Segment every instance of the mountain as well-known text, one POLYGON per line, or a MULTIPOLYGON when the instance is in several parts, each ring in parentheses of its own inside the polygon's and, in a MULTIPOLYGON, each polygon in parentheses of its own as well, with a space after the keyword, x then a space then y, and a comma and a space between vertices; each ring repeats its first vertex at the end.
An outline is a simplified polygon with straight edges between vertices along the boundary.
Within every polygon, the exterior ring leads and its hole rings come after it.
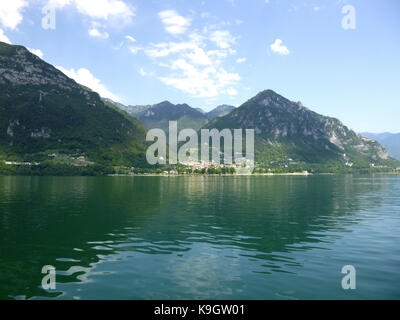
POLYGON ((126 111, 140 120, 146 128, 150 129, 155 128, 159 128, 168 131, 169 121, 178 121, 178 130, 190 128, 197 130, 207 123, 208 121, 207 117, 202 113, 186 104, 179 104, 175 105, 166 100, 162 102, 151 106, 129 106, 125 108, 126 111))
POLYGON ((211 111, 206 113, 206 117, 210 120, 214 119, 215 118, 224 116, 231 112, 231 111, 235 109, 235 107, 234 106, 226 105, 221 105, 219 106, 218 106, 211 111))
POLYGON ((399 160, 400 160, 400 133, 395 134, 387 132, 385 133, 373 133, 365 132, 360 134, 366 137, 377 141, 386 148, 390 155, 399 160))
POLYGON ((139 121, 126 113, 110 102, 103 102, 98 94, 78 84, 54 67, 29 52, 25 47, 7 44, 0 42, 0 159, 20 161, 42 161, 62 159, 66 161, 80 158, 92 162, 109 165, 126 165, 133 166, 145 164, 145 153, 146 147, 145 138, 146 130, 139 121))
MULTIPOLYGON (((142 112, 152 107, 152 105, 138 105, 132 106, 134 105, 129 105, 127 106, 120 103, 116 103, 112 101, 109 102, 113 102, 116 105, 121 109, 125 111, 132 116, 135 117, 142 112)), ((104 100, 106 100, 105 98, 104 100)))
POLYGON ((347 167, 364 168, 372 166, 393 166, 397 164, 396 160, 390 158, 387 152, 379 143, 361 136, 346 127, 337 119, 320 115, 306 108, 299 102, 293 102, 287 99, 271 90, 264 90, 225 116, 216 118, 207 124, 205 128, 216 128, 220 130, 225 128, 236 129, 255 129, 255 161, 263 168, 278 167, 288 167, 292 166, 306 168, 312 167, 323 168, 347 167))
POLYGON ((200 113, 205 114, 206 112, 201 108, 196 108, 194 109, 200 112, 200 113))

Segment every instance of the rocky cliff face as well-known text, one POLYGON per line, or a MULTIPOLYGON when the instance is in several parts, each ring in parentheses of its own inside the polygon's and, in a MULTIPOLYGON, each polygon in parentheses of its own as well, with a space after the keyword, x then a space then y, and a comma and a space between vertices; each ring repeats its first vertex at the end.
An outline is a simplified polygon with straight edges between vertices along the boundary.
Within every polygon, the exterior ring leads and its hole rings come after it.
POLYGON ((391 156, 395 157, 398 160, 400 160, 400 133, 395 134, 393 133, 385 132, 387 133, 371 133, 365 132, 360 134, 364 137, 367 137, 363 139, 370 139, 375 140, 384 146, 391 156))
POLYGON ((23 85, 33 85, 38 86, 51 85, 68 91, 81 89, 79 85, 49 64, 46 63, 36 56, 32 54, 25 48, 21 46, 7 46, 3 44, 1 49, 0 62, 0 84, 23 85))

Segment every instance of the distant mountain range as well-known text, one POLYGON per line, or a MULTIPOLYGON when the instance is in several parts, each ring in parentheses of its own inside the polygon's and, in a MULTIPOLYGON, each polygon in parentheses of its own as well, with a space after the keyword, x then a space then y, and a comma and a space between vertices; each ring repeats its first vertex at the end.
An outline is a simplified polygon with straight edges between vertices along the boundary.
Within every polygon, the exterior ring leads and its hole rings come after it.
POLYGON ((133 116, 139 119, 147 129, 158 128, 168 131, 169 121, 177 121, 178 125, 178 130, 189 128, 196 130, 200 129, 205 124, 208 122, 206 115, 186 104, 179 104, 175 105, 168 101, 164 101, 155 105, 145 106, 129 106, 123 109, 133 116))
POLYGON ((130 105, 126 106, 120 103, 114 102, 108 99, 103 99, 113 103, 133 116, 139 119, 147 129, 159 128, 167 131, 168 127, 169 121, 178 121, 178 130, 189 128, 196 130, 200 129, 203 126, 209 121, 217 117, 224 116, 236 108, 234 106, 226 105, 218 106, 209 112, 205 112, 202 108, 193 108, 186 104, 179 104, 175 105, 168 101, 164 101, 154 105, 138 105, 134 106, 130 105))
POLYGON ((362 135, 366 137, 377 141, 383 146, 384 146, 391 156, 395 157, 396 159, 400 160, 400 133, 395 133, 397 134, 387 132, 385 133, 375 133, 363 132, 362 135))
POLYGON ((221 117, 226 115, 235 109, 235 107, 230 105, 222 105, 218 106, 214 109, 207 113, 206 112, 206 117, 210 120, 212 120, 218 117, 221 117))
POLYGON ((390 157, 387 152, 375 139, 389 146, 395 145, 391 141, 398 141, 398 136, 391 137, 387 134, 381 137, 363 134, 371 138, 364 137, 347 128, 337 119, 323 116, 311 111, 298 102, 293 102, 270 90, 265 90, 238 107, 222 105, 207 113, 184 104, 175 105, 167 101, 155 105, 137 106, 128 106, 105 99, 101 99, 98 94, 78 84, 53 66, 45 62, 22 46, 10 45, 0 42, 0 160, 25 161, 35 161, 57 163, 65 162, 74 165, 96 163, 108 166, 147 166, 145 154, 148 144, 145 140, 146 128, 161 128, 167 130, 169 121, 174 120, 178 121, 178 130, 185 128, 247 129, 255 129, 255 161, 261 168, 281 168, 292 167, 300 169, 321 168, 324 172, 333 171, 337 168, 366 168, 382 166, 400 166, 400 162, 390 157), (77 158, 87 162, 76 163, 77 158))

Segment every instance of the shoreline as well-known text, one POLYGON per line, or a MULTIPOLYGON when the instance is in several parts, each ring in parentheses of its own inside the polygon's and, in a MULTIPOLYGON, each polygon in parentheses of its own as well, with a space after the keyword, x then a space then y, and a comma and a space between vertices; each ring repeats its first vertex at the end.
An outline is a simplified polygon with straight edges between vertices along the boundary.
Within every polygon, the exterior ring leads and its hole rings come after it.
POLYGON ((327 175, 331 176, 340 175, 378 175, 376 174, 383 175, 400 175, 400 173, 394 172, 387 172, 365 173, 359 173, 355 172, 351 173, 305 173, 299 172, 301 173, 265 173, 259 174, 261 173, 251 174, 151 174, 153 173, 145 174, 109 174, 104 176, 117 177, 119 176, 124 177, 133 177, 137 176, 152 177, 183 177, 204 176, 262 176, 320 176, 327 175))

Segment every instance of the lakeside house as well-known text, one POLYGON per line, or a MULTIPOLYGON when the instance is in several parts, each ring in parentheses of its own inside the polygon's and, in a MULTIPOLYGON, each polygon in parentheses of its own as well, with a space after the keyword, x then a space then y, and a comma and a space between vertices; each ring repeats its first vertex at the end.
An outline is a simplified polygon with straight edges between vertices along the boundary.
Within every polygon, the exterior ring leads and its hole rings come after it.
POLYGON ((23 162, 9 161, 5 161, 3 162, 7 165, 19 165, 32 166, 36 166, 40 164, 41 163, 35 162, 23 162))

